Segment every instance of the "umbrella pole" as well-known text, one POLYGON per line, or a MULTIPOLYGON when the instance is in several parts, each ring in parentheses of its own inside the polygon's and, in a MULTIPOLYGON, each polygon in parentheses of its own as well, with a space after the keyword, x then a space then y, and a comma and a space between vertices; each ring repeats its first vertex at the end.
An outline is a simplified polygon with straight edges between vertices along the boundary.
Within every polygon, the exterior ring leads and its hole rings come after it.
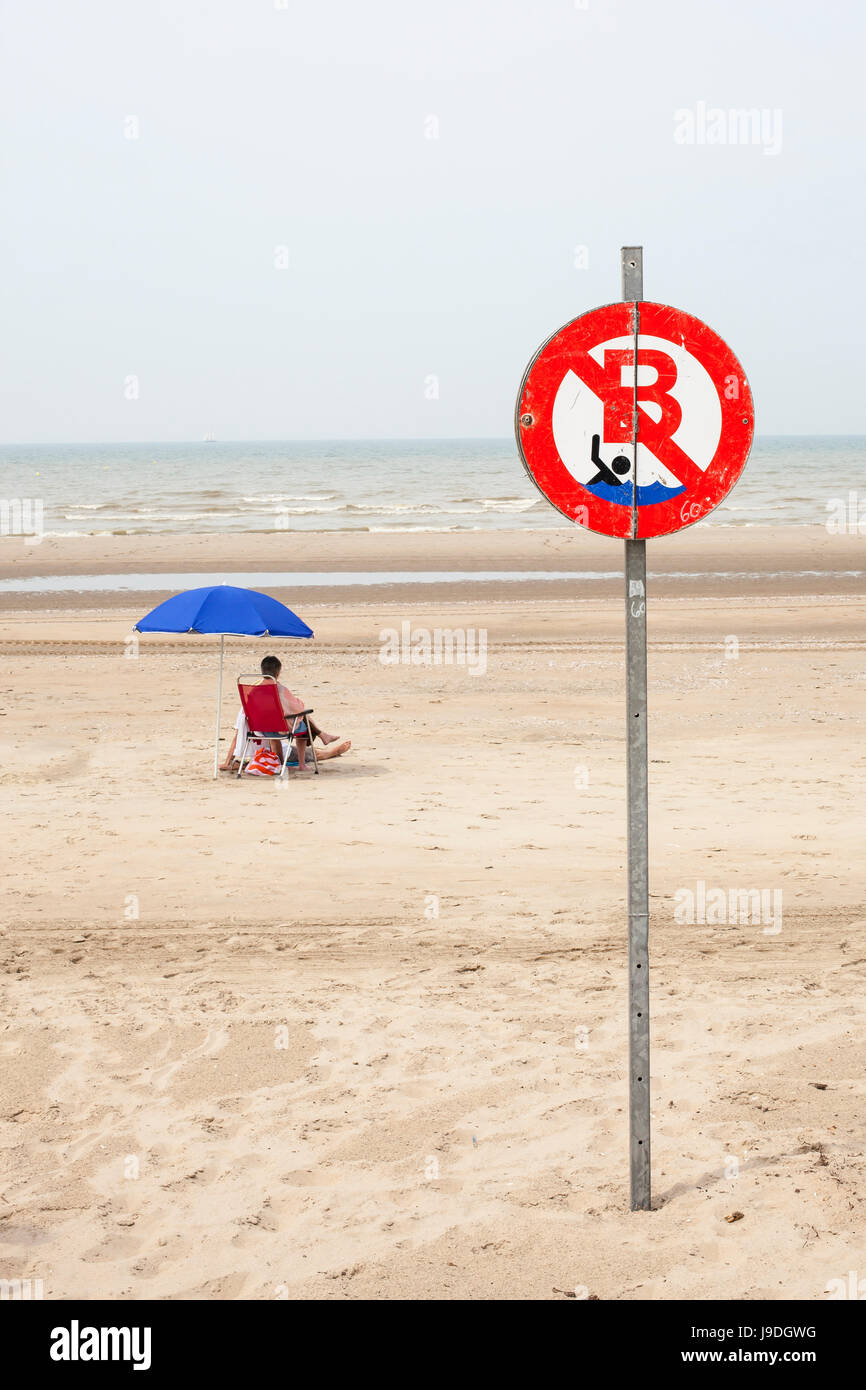
POLYGON ((223 657, 224 637, 221 633, 220 638, 220 652, 216 730, 215 734, 214 767, 213 776, 216 780, 218 776, 219 743, 221 712, 222 681, 223 673, 223 657))

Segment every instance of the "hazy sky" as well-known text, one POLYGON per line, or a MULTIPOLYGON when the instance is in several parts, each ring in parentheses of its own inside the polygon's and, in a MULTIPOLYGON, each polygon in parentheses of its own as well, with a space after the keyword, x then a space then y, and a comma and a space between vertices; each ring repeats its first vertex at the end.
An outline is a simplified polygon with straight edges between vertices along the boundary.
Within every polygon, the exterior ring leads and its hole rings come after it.
POLYGON ((220 439, 508 434, 523 367, 542 339, 579 312, 620 297, 619 247, 631 241, 645 246, 645 297, 677 305, 707 320, 738 353, 753 387, 759 433, 864 433, 864 18, 855 0, 658 0, 308 0, 80 0, 5 0, 2 51, 2 440, 184 440, 212 432, 220 439), (698 143, 722 128, 714 111, 763 110, 759 143, 698 143))

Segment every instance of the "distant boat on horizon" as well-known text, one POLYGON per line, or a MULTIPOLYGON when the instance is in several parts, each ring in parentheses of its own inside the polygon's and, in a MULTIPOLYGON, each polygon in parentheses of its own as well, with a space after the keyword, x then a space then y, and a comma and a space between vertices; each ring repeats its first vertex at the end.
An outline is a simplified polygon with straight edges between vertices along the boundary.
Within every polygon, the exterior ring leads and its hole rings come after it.
POLYGON ((216 442, 216 438, 215 434, 211 433, 206 433, 203 437, 203 442, 216 442))

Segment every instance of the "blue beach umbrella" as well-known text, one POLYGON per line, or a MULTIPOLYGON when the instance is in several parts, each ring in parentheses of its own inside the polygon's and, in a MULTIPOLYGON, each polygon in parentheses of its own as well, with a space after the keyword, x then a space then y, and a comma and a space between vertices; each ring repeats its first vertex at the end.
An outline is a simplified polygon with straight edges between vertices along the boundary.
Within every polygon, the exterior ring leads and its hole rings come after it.
POLYGON ((224 636, 231 635, 311 638, 314 631, 284 605, 270 596, 255 591, 224 584, 185 591, 164 601, 133 626, 138 632, 187 633, 220 635, 220 660, 214 764, 214 777, 218 777, 219 734, 221 710, 224 636))

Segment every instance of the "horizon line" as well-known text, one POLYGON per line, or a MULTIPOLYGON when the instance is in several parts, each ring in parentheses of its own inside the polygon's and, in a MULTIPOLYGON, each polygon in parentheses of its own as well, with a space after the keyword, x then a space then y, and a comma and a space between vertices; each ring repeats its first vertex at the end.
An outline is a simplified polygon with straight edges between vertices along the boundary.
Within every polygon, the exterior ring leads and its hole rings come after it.
MULTIPOLYGON (((404 435, 390 436, 309 436, 254 438, 222 438, 206 439, 199 437, 175 439, 61 439, 0 441, 0 448, 67 446, 132 446, 241 444, 388 443, 422 442, 429 443, 452 443, 469 441, 516 442, 513 435, 460 435, 445 436, 404 435)), ((754 439, 866 439, 866 433, 837 432, 829 433, 809 431, 784 433, 764 432, 755 435, 754 439)))

